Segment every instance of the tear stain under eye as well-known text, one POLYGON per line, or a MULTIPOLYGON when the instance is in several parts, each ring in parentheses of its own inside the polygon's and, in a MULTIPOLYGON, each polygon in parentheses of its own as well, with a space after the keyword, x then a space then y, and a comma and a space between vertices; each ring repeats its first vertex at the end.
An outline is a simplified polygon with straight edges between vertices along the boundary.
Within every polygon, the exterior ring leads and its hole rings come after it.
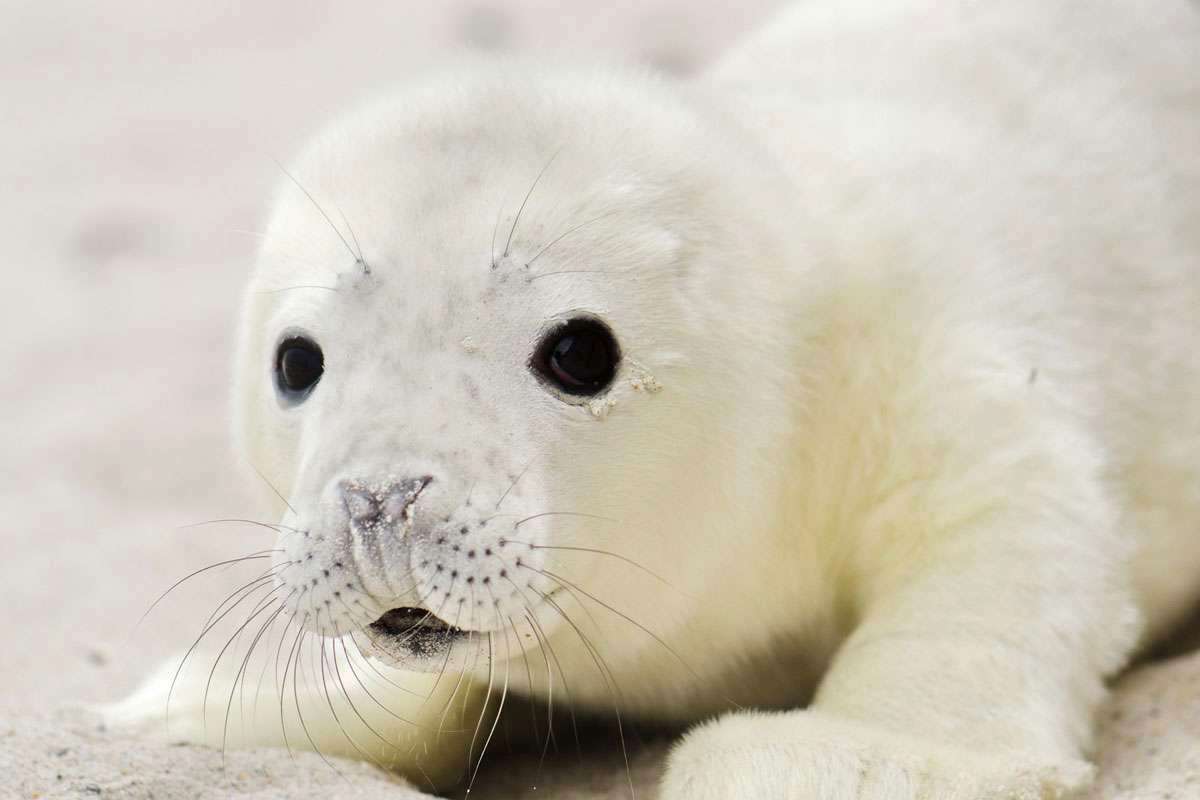
POLYGON ((616 405, 616 400, 609 395, 591 399, 586 404, 586 406, 593 417, 597 419, 604 419, 608 414, 616 405))
MULTIPOLYGON (((660 392, 663 388, 662 384, 641 364, 631 359, 626 359, 627 367, 630 374, 626 381, 630 389, 650 395, 660 392)), ((586 407, 592 416, 597 419, 603 419, 617 406, 617 401, 609 391, 602 396, 593 398, 586 403, 586 407)))
POLYGON ((630 366, 629 367, 631 374, 628 380, 629 386, 636 391, 643 391, 648 394, 654 394, 662 390, 662 385, 646 367, 639 363, 630 359, 626 359, 630 366))

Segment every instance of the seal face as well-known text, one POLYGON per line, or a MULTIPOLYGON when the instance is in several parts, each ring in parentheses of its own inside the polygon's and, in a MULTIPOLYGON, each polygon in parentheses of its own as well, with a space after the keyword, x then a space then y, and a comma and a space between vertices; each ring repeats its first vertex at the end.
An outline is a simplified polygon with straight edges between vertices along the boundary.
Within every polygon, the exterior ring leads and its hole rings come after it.
MULTIPOLYGON (((288 501, 274 574, 278 597, 304 628, 331 637, 351 635, 366 653, 406 669, 437 670, 519 655, 572 628, 580 598, 604 585, 653 594, 663 587, 642 573, 668 573, 680 545, 733 525, 724 494, 738 490, 748 502, 773 487, 746 467, 703 469, 721 451, 769 436, 762 407, 781 403, 791 373, 746 357, 739 342, 754 334, 737 309, 761 292, 755 277, 730 290, 723 273, 741 252, 784 253, 783 235, 768 214, 745 217, 750 204, 770 195, 771 172, 696 118, 677 92, 649 81, 639 84, 654 102, 590 78, 582 95, 577 81, 473 76, 369 109, 326 132, 287 172, 250 289, 241 338, 238 397, 241 436, 251 462, 288 501), (749 403, 740 390, 752 377, 763 385, 749 403), (484 123, 480 109, 504 107, 484 123), (737 163, 741 187, 725 171, 737 163), (540 112, 548 96, 559 110, 540 112)), ((690 565, 681 587, 721 567, 715 553, 711 565, 690 565)), ((667 603, 655 634, 685 619, 667 603)), ((579 694, 607 695, 602 680, 579 694)), ((754 324, 769 324, 774 312, 766 310, 754 324)))

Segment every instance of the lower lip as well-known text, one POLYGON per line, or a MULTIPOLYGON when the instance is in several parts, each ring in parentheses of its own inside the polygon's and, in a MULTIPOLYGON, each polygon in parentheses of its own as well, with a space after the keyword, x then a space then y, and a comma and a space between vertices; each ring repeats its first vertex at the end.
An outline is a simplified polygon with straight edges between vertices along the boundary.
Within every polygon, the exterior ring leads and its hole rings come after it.
POLYGON ((410 628, 395 632, 372 625, 366 629, 355 633, 353 638, 364 655, 372 656, 388 664, 409 669, 421 670, 432 667, 437 669, 446 659, 453 646, 466 640, 469 632, 450 626, 437 626, 415 625, 410 628))

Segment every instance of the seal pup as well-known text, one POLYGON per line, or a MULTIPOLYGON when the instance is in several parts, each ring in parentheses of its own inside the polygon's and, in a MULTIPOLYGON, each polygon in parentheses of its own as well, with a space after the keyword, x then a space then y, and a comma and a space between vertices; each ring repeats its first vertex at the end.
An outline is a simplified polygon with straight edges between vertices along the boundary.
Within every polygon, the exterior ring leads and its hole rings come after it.
POLYGON ((512 695, 630 718, 700 723, 672 750, 662 798, 1051 798, 1087 785, 1093 711, 1134 647, 1168 630, 1196 600, 1200 573, 1200 321, 1200 22, 1183 0, 1140 9, 1025 0, 987 6, 917 0, 845 0, 799 4, 689 84, 632 72, 493 63, 437 78, 336 121, 288 168, 245 301, 235 391, 241 447, 281 496, 279 553, 249 604, 249 633, 284 627, 257 690, 243 660, 193 658, 203 669, 161 672, 113 715, 126 720, 159 716, 169 693, 176 736, 205 741, 302 745, 368 759, 439 786, 472 773, 512 695), (228 720, 237 691, 267 710, 228 720), (301 637, 320 637, 320 656, 298 658, 301 637))

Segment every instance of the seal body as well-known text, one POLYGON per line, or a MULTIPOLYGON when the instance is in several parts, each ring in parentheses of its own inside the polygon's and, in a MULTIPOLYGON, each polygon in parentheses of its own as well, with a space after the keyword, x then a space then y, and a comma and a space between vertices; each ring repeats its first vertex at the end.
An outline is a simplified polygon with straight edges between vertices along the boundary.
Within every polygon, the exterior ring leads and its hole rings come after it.
MULTIPOLYGON (((222 732, 234 741, 302 744, 368 758, 438 784, 456 778, 486 744, 511 692, 594 712, 679 722, 707 720, 673 751, 663 797, 1052 797, 1087 783, 1091 716, 1109 677, 1138 645, 1177 624, 1200 589, 1200 317, 1200 150, 1200 21, 1187 2, 1164 3, 1154 13, 1019 0, 997 8, 925 0, 801 3, 688 85, 619 70, 574 71, 516 63, 464 69, 339 120, 288 169, 245 305, 237 375, 238 434, 249 461, 284 498, 277 559, 255 611, 264 642, 277 635, 275 685, 258 693, 267 713, 222 732), (307 641, 317 642, 324 695, 286 672, 307 641), (592 367, 601 352, 606 381, 576 382, 571 369, 592 367), (318 380, 292 392, 292 356, 318 380), (336 680, 370 670, 382 680, 336 680)), ((176 690, 180 735, 213 739, 198 722, 211 701, 196 690, 211 663, 176 690)), ((117 716, 137 719, 161 708, 166 672, 121 707, 117 716)), ((245 678, 247 662, 217 663, 218 709, 245 678)))

